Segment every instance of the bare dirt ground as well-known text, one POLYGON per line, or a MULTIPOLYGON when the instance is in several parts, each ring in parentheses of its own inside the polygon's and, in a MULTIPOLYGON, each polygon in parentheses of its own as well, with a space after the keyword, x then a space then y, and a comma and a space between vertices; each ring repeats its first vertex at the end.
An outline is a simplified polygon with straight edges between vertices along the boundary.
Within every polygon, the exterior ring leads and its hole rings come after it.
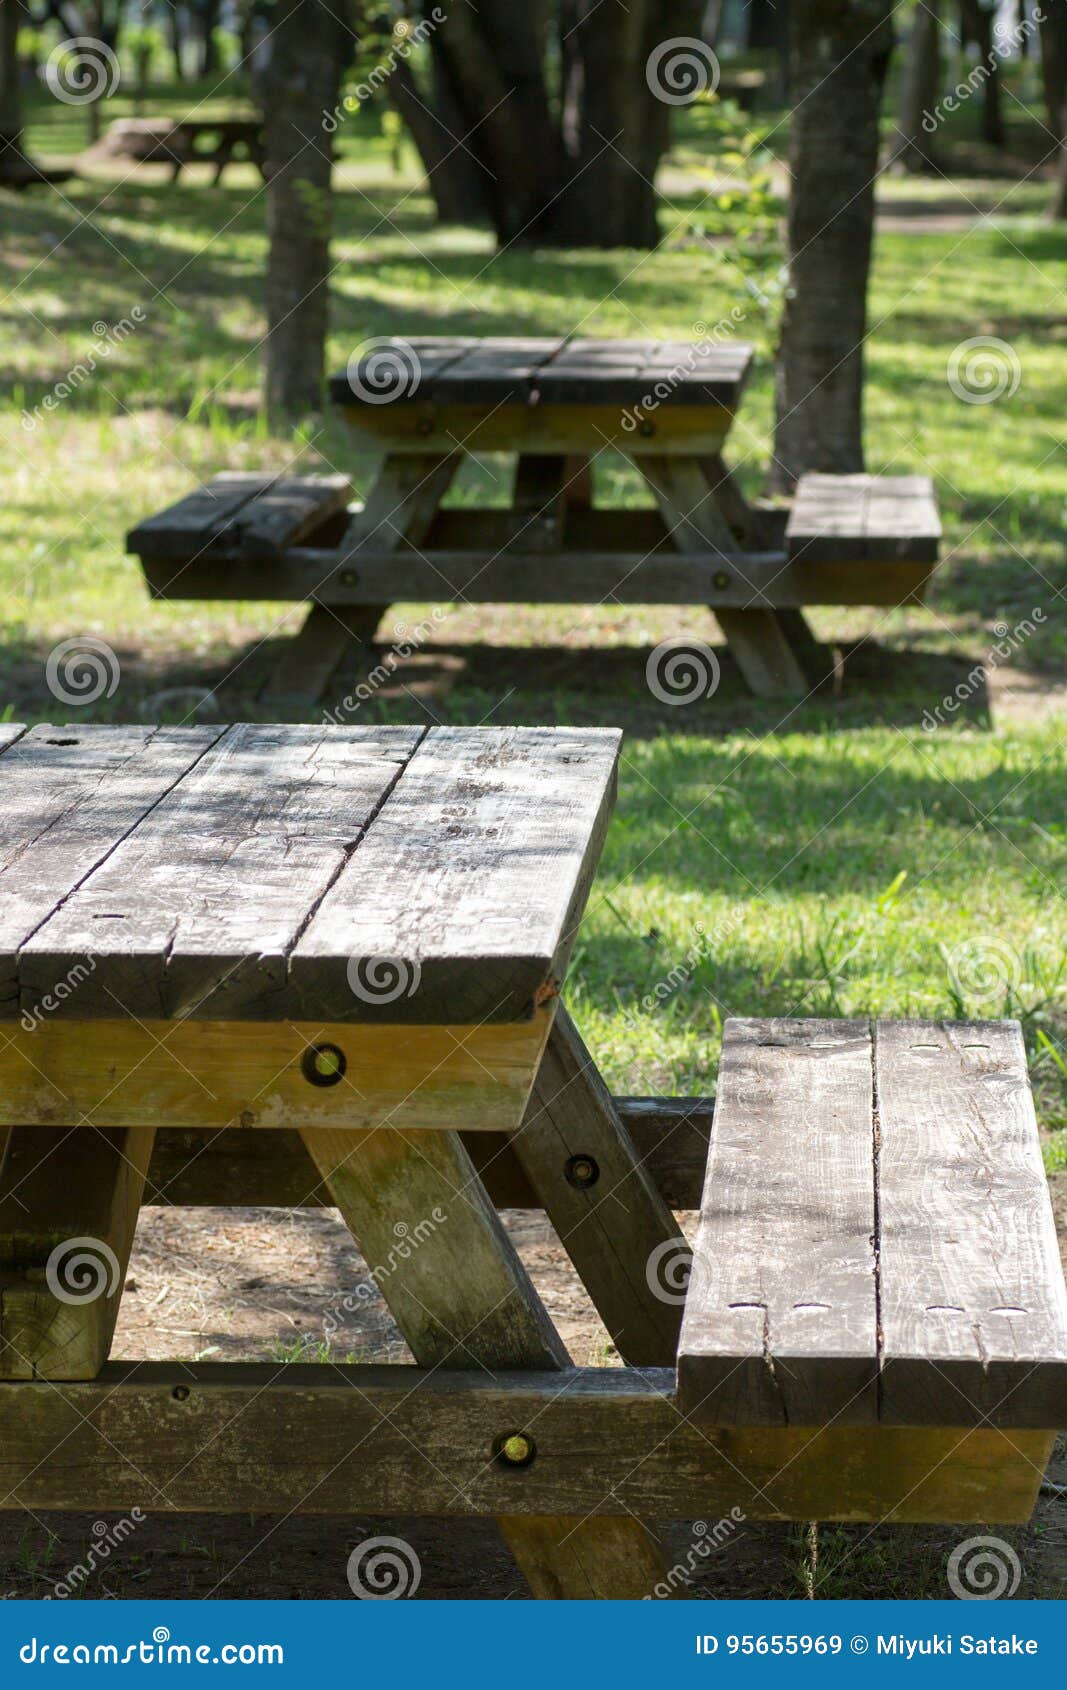
MULTIPOLYGON (((323 1358, 323 1314, 337 1309, 339 1294, 366 1282, 366 1267, 349 1233, 333 1210, 152 1208, 143 1210, 112 1354, 123 1359, 276 1359, 280 1367, 323 1358)), ((467 1521, 183 1515, 156 1513, 135 1529, 79 1589, 92 1598, 352 1598, 345 1570, 352 1550, 369 1536, 402 1536, 422 1564, 418 1598, 522 1598, 527 1592, 493 1524, 467 1521)), ((947 1595, 946 1562, 951 1550, 980 1527, 807 1527, 743 1522, 712 1549, 690 1521, 662 1527, 670 1561, 690 1571, 691 1598, 938 1597, 947 1595)), ((48 1516, 0 1514, 0 1596, 48 1596, 100 1537, 96 1515, 48 1516)), ((601 1365, 615 1359, 610 1342, 547 1221, 528 1212, 508 1212, 505 1222, 576 1362, 601 1365)), ((1029 1527, 988 1529, 1013 1547, 1021 1567, 1020 1597, 1063 1598, 1067 1593, 1067 1500, 1043 1498, 1029 1527)), ((329 1355, 334 1360, 404 1361, 411 1359, 381 1299, 374 1297, 332 1334, 329 1355)), ((1067 1237, 1067 1175, 1054 1180, 1062 1239, 1067 1237)), ((1061 1449, 1050 1476, 1067 1483, 1067 1449, 1061 1449)), ((688 1231, 697 1217, 681 1216, 688 1231)))

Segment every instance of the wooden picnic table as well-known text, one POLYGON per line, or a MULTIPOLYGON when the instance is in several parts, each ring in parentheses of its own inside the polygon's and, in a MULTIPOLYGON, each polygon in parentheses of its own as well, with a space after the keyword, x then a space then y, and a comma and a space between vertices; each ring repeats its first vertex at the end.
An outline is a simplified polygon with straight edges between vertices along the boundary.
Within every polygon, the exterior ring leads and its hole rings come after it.
POLYGON ((0 1495, 6 1508, 495 1516, 536 1596, 647 1596, 667 1575, 651 1522, 696 1517, 1010 1520, 1027 1517, 1065 1400, 1067 1307, 1017 1027, 729 1021, 707 1182, 708 1100, 614 1100, 558 999, 612 807, 620 738, 614 730, 294 726, 33 728, 0 725, 0 1495), (171 1202, 332 1204, 351 1230, 413 1356, 414 1366, 140 1363, 108 1360, 140 1205, 171 1202), (500 1202, 545 1210, 625 1365, 575 1366, 500 1219, 500 1202), (692 1297, 683 1290, 688 1250, 669 1202, 701 1204, 692 1297), (951 1170, 925 1198, 915 1180, 926 1164, 951 1170), (1006 1168, 990 1195, 990 1154, 1006 1168))
POLYGON ((923 476, 810 476, 802 478, 792 511, 747 502, 723 455, 753 358, 744 343, 426 337, 374 343, 331 382, 331 393, 362 441, 383 453, 380 470, 361 507, 337 521, 351 490, 344 477, 223 477, 134 529, 127 546, 141 557, 152 594, 174 598, 255 598, 310 601, 309 619, 285 655, 273 690, 319 696, 352 647, 368 644, 391 601, 703 605, 711 607, 747 684, 755 693, 804 695, 835 666, 818 649, 802 608, 813 603, 898 605, 921 596, 937 558, 940 527, 931 483, 923 476), (466 457, 481 452, 507 452, 516 462, 509 508, 443 508, 442 503, 466 457), (593 498, 592 465, 610 447, 630 458, 651 491, 655 509, 600 508, 593 498))
POLYGON ((213 184, 218 184, 227 165, 242 153, 262 171, 265 157, 262 119, 256 116, 229 115, 179 118, 161 117, 120 119, 111 124, 106 134, 93 150, 93 156, 100 159, 123 158, 138 162, 165 162, 172 166, 172 181, 177 181, 184 167, 193 163, 208 163, 214 166, 213 184))

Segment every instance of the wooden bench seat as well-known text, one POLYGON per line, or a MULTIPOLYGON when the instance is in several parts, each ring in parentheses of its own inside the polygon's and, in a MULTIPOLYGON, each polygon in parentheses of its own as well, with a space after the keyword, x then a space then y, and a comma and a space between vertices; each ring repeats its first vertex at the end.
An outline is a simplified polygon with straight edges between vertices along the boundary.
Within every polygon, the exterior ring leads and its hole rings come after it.
POLYGON ((752 1019, 727 1022, 705 1187, 678 1355, 679 1408, 693 1422, 717 1426, 746 1425, 1045 1428, 1067 1425, 1067 1302, 1019 1025, 1015 1022, 947 1023, 752 1019))
POLYGON ((353 488, 345 476, 257 476, 239 473, 223 473, 181 500, 136 526, 127 536, 127 551, 141 558, 149 585, 155 592, 166 592, 176 565, 207 558, 245 563, 274 562, 290 547, 305 542, 329 543, 331 523, 342 522, 353 488))
POLYGON ((938 557, 941 527, 932 480, 923 476, 838 475, 810 474, 800 477, 786 531, 786 544, 790 561, 811 564, 899 563, 936 564, 938 557))

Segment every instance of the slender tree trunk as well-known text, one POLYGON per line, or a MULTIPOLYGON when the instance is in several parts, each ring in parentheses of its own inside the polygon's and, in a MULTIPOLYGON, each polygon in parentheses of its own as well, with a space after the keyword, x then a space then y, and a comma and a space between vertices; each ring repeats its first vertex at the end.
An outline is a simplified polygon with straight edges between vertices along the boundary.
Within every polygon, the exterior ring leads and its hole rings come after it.
POLYGON ((440 223, 480 223, 488 220, 488 173, 462 139, 463 121, 442 73, 434 77, 434 93, 428 97, 420 86, 408 60, 400 59, 386 86, 393 105, 403 121, 425 172, 440 223))
POLYGON ((791 187, 788 217, 789 280, 778 366, 774 485, 786 491, 804 471, 851 472, 863 470, 862 403, 867 289, 873 233, 875 180, 878 172, 880 105, 892 42, 892 0, 793 0, 791 15, 791 78, 795 101, 790 134, 791 187))
POLYGON ((935 115, 941 88, 940 24, 940 0, 924 0, 915 9, 902 79, 899 120, 893 161, 910 174, 919 174, 937 169, 934 137, 938 121, 935 115))
POLYGON ((328 314, 329 245, 332 219, 332 138, 323 127, 323 112, 332 112, 338 103, 342 70, 352 54, 352 36, 338 17, 337 0, 277 0, 270 59, 264 75, 268 238, 266 376, 267 409, 272 424, 278 425, 321 409, 328 314))
POLYGON ((24 21, 23 0, 0 0, 0 183, 23 183, 34 171, 23 150, 22 102, 17 44, 18 32, 24 21))
POLYGON ((1053 220, 1067 220, 1067 0, 1046 0, 1041 28, 1041 61, 1048 127, 1059 143, 1057 179, 1049 214, 1053 220))
POLYGON ((185 79, 183 56, 184 32, 180 7, 177 0, 167 0, 166 13, 167 29, 169 37, 176 79, 180 85, 185 79))
POLYGON ((980 133, 983 140, 994 146, 1003 147, 1005 140, 1001 92, 1001 59, 996 47, 994 28, 995 10, 982 4, 982 0, 961 0, 960 13, 961 41, 963 45, 972 44, 977 48, 984 74, 981 87, 980 120, 980 133))

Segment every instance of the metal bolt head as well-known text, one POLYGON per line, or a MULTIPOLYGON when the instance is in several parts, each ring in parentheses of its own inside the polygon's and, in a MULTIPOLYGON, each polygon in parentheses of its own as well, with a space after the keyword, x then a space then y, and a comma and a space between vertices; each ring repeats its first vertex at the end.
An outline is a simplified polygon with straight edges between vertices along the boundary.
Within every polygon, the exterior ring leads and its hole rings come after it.
POLYGON ((345 568, 340 571, 338 577, 339 584, 344 587, 354 588, 358 583, 358 570, 351 568, 345 568))
POLYGON ((179 1402, 187 1400, 190 1394, 189 1386, 179 1384, 174 1387, 172 1391, 172 1398, 179 1402))
POLYGON ((730 582, 730 576, 728 572, 724 570, 717 570, 713 577, 713 585, 718 589, 722 590, 729 586, 730 582))
POLYGON ((571 1157, 566 1164, 564 1171, 568 1183, 579 1189, 588 1189, 596 1183, 600 1175, 599 1165, 593 1157, 587 1154, 578 1154, 571 1157))
POLYGON ((532 1461, 536 1452, 536 1447, 532 1438, 524 1432, 513 1432, 503 1436, 498 1443, 496 1452, 499 1459, 505 1464, 512 1467, 528 1466, 532 1461))
POLYGON ((419 435, 424 436, 430 435, 434 429, 434 422, 432 418, 428 416, 423 416, 418 419, 416 426, 416 431, 419 435))

